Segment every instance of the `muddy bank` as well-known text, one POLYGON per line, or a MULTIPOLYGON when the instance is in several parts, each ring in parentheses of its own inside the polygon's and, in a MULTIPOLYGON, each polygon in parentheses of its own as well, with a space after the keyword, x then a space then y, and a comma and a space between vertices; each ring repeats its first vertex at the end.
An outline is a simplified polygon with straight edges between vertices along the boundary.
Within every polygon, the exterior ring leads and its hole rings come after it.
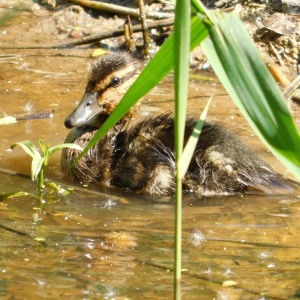
MULTIPOLYGON (((0 2, 0 13, 1 23, 9 26, 9 30, 2 29, 2 37, 0 47, 52 44, 57 44, 68 41, 73 41, 77 38, 87 37, 108 31, 122 29, 126 15, 117 14, 93 9, 61 0, 44 0, 39 3, 26 0, 22 2, 12 0, 0 2), (21 10, 23 14, 16 14, 21 10)), ((221 9, 225 11, 232 11, 240 16, 256 44, 258 49, 269 62, 277 64, 290 81, 296 77, 299 60, 300 44, 300 22, 297 7, 288 6, 285 2, 279 1, 261 2, 245 1, 240 2, 234 1, 207 1, 203 2, 211 9, 221 9)), ((146 12, 172 14, 174 8, 171 2, 146 1, 146 12)), ((153 51, 172 30, 172 26, 150 30, 153 51)), ((106 39, 92 45, 83 47, 106 47, 116 49, 124 44, 124 37, 106 39)), ((201 68, 206 61, 201 49, 197 48, 191 58, 192 66, 201 68)), ((138 8, 136 1, 126 0, 119 0, 112 3, 129 8, 138 8)), ((142 33, 135 33, 134 38, 139 46, 142 42, 142 33)), ((133 25, 140 23, 136 18, 131 18, 133 25)))

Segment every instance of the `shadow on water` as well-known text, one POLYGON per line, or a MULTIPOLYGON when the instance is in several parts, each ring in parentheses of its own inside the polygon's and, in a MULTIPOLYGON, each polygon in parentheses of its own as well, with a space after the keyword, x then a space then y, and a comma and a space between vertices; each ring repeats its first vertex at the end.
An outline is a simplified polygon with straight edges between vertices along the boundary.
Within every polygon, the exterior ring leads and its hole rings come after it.
MULTIPOLYGON (((48 201, 41 209, 35 198, 21 197, 0 201, 1 262, 0 295, 3 299, 172 299, 174 227, 174 207, 171 201, 159 202, 118 190, 104 190, 94 186, 85 187, 63 178, 59 168, 59 154, 51 160, 46 174, 48 178, 73 189, 70 196, 57 202, 48 201)), ((197 200, 186 198, 183 213, 183 299, 286 299, 300 294, 300 242, 298 237, 300 229, 300 198, 292 196, 268 197, 243 195, 232 197, 211 197, 197 200)), ((30 138, 36 145, 39 138, 52 145, 62 143, 68 131, 63 126, 63 120, 75 106, 84 91, 87 65, 90 61, 91 50, 81 48, 69 50, 0 50, 0 81, 1 115, 12 115, 35 111, 42 111, 53 107, 57 110, 52 119, 20 121, 16 124, 1 126, 0 168, 30 175, 30 161, 20 148, 9 152, 10 144, 30 138)), ((215 94, 209 119, 224 123, 250 144, 279 171, 286 172, 265 149, 253 134, 220 85, 192 80, 191 85, 190 110, 202 108, 211 94, 215 94)), ((172 110, 172 100, 169 83, 165 84, 151 92, 144 101, 147 111, 172 110), (161 99, 167 92, 169 97, 161 99)), ((0 172, 0 184, 1 194, 20 190, 34 193, 36 186, 30 179, 11 175, 0 172)), ((13 33, 17 25, 10 23, 9 31, 13 33)))

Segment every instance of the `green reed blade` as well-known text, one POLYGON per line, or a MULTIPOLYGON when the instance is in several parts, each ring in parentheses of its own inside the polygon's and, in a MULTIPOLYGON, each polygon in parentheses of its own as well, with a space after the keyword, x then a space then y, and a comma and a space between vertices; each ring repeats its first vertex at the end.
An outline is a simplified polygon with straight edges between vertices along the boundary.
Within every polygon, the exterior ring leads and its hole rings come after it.
POLYGON ((182 232, 182 177, 179 175, 182 173, 180 165, 183 148, 184 136, 186 119, 187 101, 188 94, 189 66, 190 38, 190 1, 182 0, 177 0, 176 5, 174 31, 174 49, 173 53, 174 57, 174 78, 175 100, 175 149, 176 171, 175 177, 176 183, 175 227, 175 258, 174 267, 175 271, 174 276, 174 299, 181 299, 181 272, 182 232))
POLYGON ((266 144, 276 157, 282 161, 293 173, 300 180, 300 141, 299 134, 287 107, 285 100, 278 86, 260 57, 252 41, 242 23, 235 15, 230 14, 210 13, 214 26, 208 26, 210 34, 211 41, 207 39, 201 44, 219 78, 238 107, 258 135, 266 144))
POLYGON ((182 172, 178 175, 182 178, 184 177, 186 173, 188 168, 193 154, 196 147, 204 124, 207 116, 212 97, 210 97, 196 124, 196 125, 184 149, 180 162, 180 172, 182 172))

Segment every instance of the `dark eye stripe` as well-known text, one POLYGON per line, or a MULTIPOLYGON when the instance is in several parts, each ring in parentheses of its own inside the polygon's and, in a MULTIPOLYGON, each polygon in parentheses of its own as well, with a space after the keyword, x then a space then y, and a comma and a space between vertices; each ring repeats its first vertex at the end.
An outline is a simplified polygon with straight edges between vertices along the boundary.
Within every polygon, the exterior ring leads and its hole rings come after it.
POLYGON ((105 88, 97 90, 97 83, 93 82, 89 82, 87 88, 86 87, 86 92, 96 92, 98 95, 98 97, 104 92, 108 89, 112 87, 115 88, 117 87, 124 82, 125 82, 136 74, 136 71, 134 71, 127 74, 124 78, 116 77, 112 77, 111 81, 110 82, 105 88))

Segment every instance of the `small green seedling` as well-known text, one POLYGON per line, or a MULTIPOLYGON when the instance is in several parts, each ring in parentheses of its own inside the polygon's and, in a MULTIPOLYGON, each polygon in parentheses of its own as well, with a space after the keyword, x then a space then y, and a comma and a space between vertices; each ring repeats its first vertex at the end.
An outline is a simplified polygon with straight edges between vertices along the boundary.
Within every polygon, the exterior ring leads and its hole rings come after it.
MULTIPOLYGON (((12 150, 18 145, 23 148, 24 151, 32 157, 31 170, 31 177, 33 181, 38 180, 38 188, 37 193, 41 201, 43 191, 45 187, 44 182, 44 170, 48 163, 48 161, 54 152, 63 148, 71 148, 76 149, 82 151, 81 147, 75 144, 69 143, 62 144, 50 147, 50 145, 46 146, 40 138, 39 143, 42 154, 42 156, 38 149, 31 141, 27 140, 10 145, 12 150)), ((52 187, 55 185, 54 183, 51 183, 52 187)), ((58 186, 56 190, 59 190, 58 186)))

